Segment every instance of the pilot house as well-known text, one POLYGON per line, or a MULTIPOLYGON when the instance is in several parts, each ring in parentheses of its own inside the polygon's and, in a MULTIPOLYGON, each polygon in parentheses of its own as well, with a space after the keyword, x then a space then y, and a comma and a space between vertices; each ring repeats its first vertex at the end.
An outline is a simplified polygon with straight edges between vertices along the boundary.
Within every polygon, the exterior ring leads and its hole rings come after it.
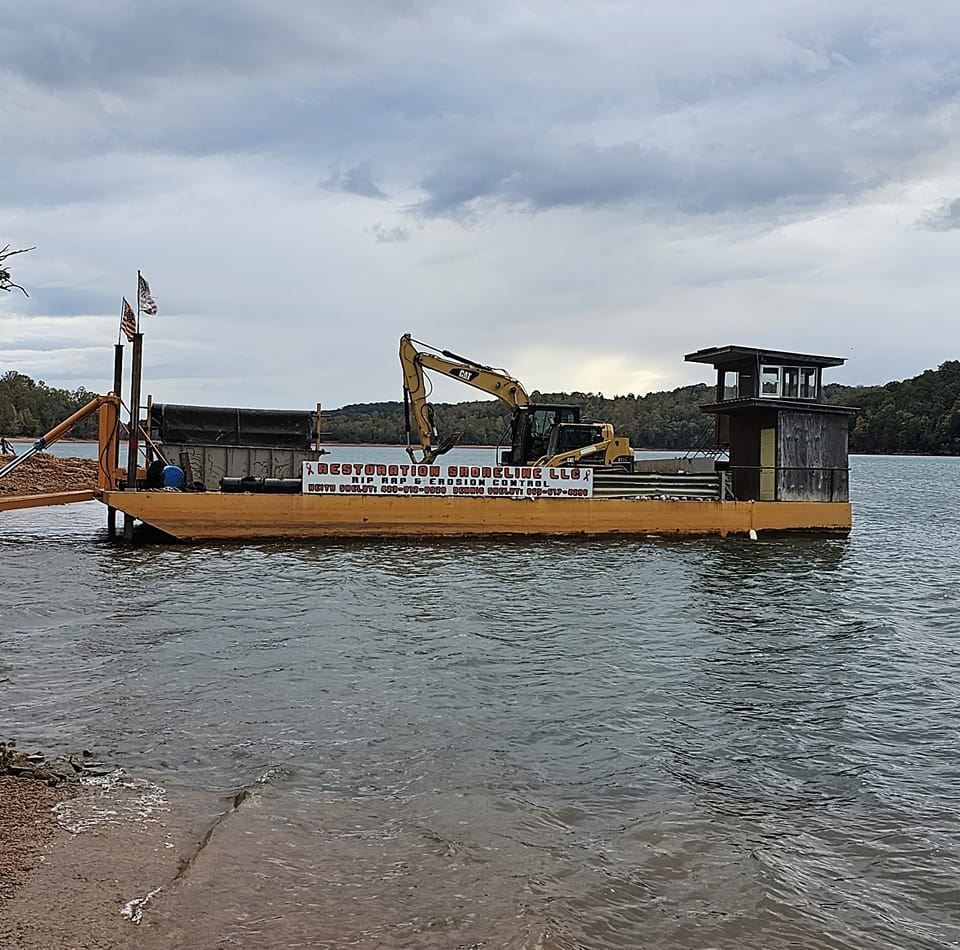
POLYGON ((848 436, 850 423, 856 409, 825 404, 823 397, 822 370, 844 364, 843 358, 732 346, 706 348, 685 356, 685 361, 711 364, 717 369, 716 401, 700 408, 716 416, 717 444, 728 451, 731 490, 738 500, 848 502, 848 436))

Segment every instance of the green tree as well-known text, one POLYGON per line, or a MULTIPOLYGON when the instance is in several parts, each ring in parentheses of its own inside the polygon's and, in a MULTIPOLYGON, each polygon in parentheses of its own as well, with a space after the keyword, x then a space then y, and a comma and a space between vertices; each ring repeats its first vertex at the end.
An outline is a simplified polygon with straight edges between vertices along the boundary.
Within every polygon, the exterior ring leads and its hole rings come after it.
MULTIPOLYGON (((93 394, 81 387, 73 391, 49 387, 42 381, 38 382, 23 374, 10 371, 0 376, 0 435, 11 437, 23 436, 34 438, 50 429, 94 398, 93 394)), ((96 437, 97 417, 91 416, 77 425, 70 434, 81 439, 96 437)))

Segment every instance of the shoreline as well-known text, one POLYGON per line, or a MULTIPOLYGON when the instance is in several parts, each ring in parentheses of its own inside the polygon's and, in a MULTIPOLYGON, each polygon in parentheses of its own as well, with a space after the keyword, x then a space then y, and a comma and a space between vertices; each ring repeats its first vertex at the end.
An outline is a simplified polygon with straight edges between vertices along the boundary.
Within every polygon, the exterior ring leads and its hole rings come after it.
POLYGON ((119 768, 108 779, 53 787, 28 777, 0 776, 0 947, 15 947, 19 950, 151 950, 187 944, 172 942, 169 921, 155 921, 151 912, 175 883, 203 838, 195 805, 182 805, 172 817, 163 788, 142 780, 128 778, 119 768))
POLYGON ((145 783, 123 780, 122 770, 95 762, 92 752, 48 758, 40 753, 27 753, 5 739, 0 742, 0 946, 118 948, 137 943, 121 913, 123 906, 109 890, 109 882, 127 889, 138 879, 126 863, 158 872, 142 849, 142 826, 163 801, 162 791, 145 783))

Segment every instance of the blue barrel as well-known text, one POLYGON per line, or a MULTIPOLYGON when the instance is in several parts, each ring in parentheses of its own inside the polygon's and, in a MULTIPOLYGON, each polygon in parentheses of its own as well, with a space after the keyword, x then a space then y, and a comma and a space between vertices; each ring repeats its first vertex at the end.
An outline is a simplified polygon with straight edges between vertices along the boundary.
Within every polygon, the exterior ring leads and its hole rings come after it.
POLYGON ((164 488, 171 488, 182 489, 185 484, 185 473, 181 467, 173 465, 165 465, 162 471, 162 484, 164 488))

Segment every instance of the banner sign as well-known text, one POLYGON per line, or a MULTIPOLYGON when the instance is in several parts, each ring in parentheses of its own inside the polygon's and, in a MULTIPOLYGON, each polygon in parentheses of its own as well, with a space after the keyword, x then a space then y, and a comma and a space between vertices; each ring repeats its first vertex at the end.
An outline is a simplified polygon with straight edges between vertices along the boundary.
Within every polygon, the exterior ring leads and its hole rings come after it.
POLYGON ((583 468, 520 466, 493 466, 394 464, 355 462, 346 463, 310 461, 303 463, 303 494, 348 495, 365 494, 421 497, 432 496, 452 496, 523 499, 554 498, 588 498, 593 496, 593 469, 588 467, 583 468))

